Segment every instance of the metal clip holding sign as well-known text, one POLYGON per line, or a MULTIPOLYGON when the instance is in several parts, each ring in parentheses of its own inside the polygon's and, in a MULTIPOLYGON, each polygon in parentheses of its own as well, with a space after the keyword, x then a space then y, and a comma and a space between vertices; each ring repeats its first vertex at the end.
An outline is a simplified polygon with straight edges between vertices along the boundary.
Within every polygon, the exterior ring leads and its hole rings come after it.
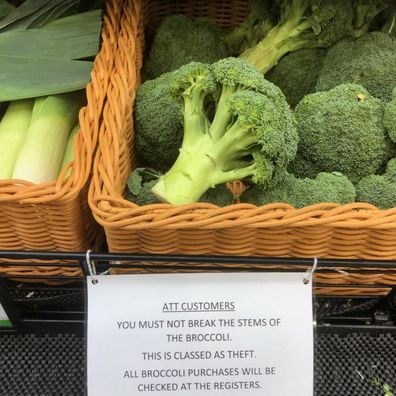
POLYGON ((87 250, 85 260, 86 258, 86 263, 88 268, 89 274, 92 278, 92 284, 96 284, 98 283, 98 279, 96 277, 96 269, 95 262, 90 260, 92 259, 90 257, 91 250, 87 250))
POLYGON ((313 266, 307 270, 307 271, 303 279, 303 283, 305 284, 309 284, 312 281, 314 272, 315 272, 318 264, 318 261, 316 257, 314 257, 313 260, 313 266))
MULTIPOLYGON (((97 274, 95 262, 91 259, 90 255, 92 251, 91 250, 87 250, 85 257, 85 262, 87 271, 86 271, 92 278, 92 283, 96 285, 99 281, 99 280, 96 276, 98 275, 97 274)), ((110 273, 110 269, 107 270, 98 274, 99 276, 104 275, 106 275, 110 273)))

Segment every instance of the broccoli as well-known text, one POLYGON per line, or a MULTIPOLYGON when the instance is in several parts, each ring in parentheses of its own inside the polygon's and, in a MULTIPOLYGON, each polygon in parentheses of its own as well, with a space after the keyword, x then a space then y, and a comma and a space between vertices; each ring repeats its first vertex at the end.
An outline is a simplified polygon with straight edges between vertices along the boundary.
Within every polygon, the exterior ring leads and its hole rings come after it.
POLYGON ((251 203, 258 206, 276 202, 288 203, 296 208, 300 208, 322 202, 329 202, 343 204, 354 202, 355 198, 355 188, 349 179, 338 172, 328 173, 322 172, 317 175, 315 179, 306 178, 300 179, 291 174, 287 174, 283 181, 276 186, 270 189, 263 189, 262 186, 257 185, 249 188, 243 192, 240 198, 240 202, 251 203))
POLYGON ((317 48, 306 48, 291 53, 282 58, 277 65, 266 74, 266 79, 272 82, 282 90, 291 107, 294 108, 304 96, 315 91, 316 82, 322 65, 327 52, 325 49, 317 48))
POLYGON ((171 92, 170 87, 174 77, 174 73, 165 73, 156 79, 147 81, 138 87, 135 106, 135 142, 137 154, 141 165, 157 168, 161 170, 169 169, 178 156, 183 136, 183 127, 182 106, 179 102, 175 100, 171 92))
POLYGON ((343 0, 334 0, 330 1, 320 0, 277 0, 276 2, 281 8, 279 24, 273 27, 263 39, 256 45, 247 49, 241 56, 244 59, 255 66, 260 71, 265 74, 286 54, 304 48, 329 48, 341 39, 351 34, 354 11, 350 2, 343 0))
POLYGON ((317 165, 309 160, 305 159, 301 153, 301 150, 297 150, 296 158, 290 163, 288 167, 288 171, 298 178, 307 178, 314 179, 319 172, 320 174, 320 170, 317 165))
POLYGON ((384 103, 371 95, 367 90, 357 84, 343 84, 328 91, 315 93, 305 96, 297 106, 295 111, 300 139, 299 150, 303 158, 307 159, 315 164, 321 172, 327 172, 338 171, 345 175, 354 183, 366 175, 375 174, 380 168, 393 154, 393 146, 386 134, 383 124, 384 103))
POLYGON ((226 58, 211 65, 193 62, 179 69, 173 85, 173 90, 183 103, 184 123, 184 134, 179 156, 169 171, 160 178, 153 191, 161 200, 177 205, 195 202, 211 187, 231 181, 250 177, 254 183, 268 185, 282 177, 289 162, 295 157, 298 141, 298 137, 292 113, 280 89, 268 81, 252 66, 238 58, 226 58), (215 98, 217 103, 216 112, 212 121, 205 110, 205 101, 208 96, 215 98))
POLYGON ((355 12, 353 23, 353 35, 358 38, 368 32, 371 24, 374 19, 385 10, 392 5, 392 0, 352 0, 352 4, 354 8, 355 12))
POLYGON ((393 98, 390 102, 386 104, 385 108, 384 119, 384 124, 390 138, 395 144, 396 142, 396 87, 395 87, 392 94, 393 98))
POLYGON ((153 79, 165 73, 178 69, 179 67, 192 61, 211 63, 227 56, 227 52, 222 32, 215 22, 207 18, 198 18, 194 21, 182 15, 171 15, 164 19, 158 29, 155 36, 143 68, 143 74, 145 79, 153 79))
MULTIPOLYGON (((126 199, 140 206, 152 204, 161 203, 157 196, 153 194, 152 189, 158 181, 161 173, 154 169, 150 168, 137 168, 132 171, 128 178, 127 183, 128 191, 126 197, 126 199)), ((214 188, 210 188, 206 193, 202 195, 199 201, 201 202, 210 203, 220 207, 230 205, 234 202, 234 197, 230 189, 223 185, 219 185, 214 188)))
POLYGON ((273 26, 274 24, 272 20, 270 1, 268 0, 249 0, 249 13, 246 19, 238 26, 225 36, 225 41, 229 55, 237 56, 243 52, 248 48, 254 45, 264 37, 273 26))
MULTIPOLYGON (((219 207, 224 207, 233 204, 234 197, 230 190, 226 186, 222 185, 218 185, 217 187, 211 188, 203 194, 199 200, 201 202, 210 203, 219 207)), ((152 204, 161 203, 157 196, 153 194, 151 190, 157 182, 157 180, 152 180, 142 184, 142 187, 140 191, 136 196, 131 194, 127 196, 127 199, 139 206, 147 205, 152 204)))
MULTIPOLYGON (((234 197, 230 190, 226 186, 222 185, 218 185, 217 187, 211 188, 205 193, 202 196, 199 201, 200 202, 210 203, 220 207, 224 207, 233 204, 234 197)), ((157 180, 153 180, 146 182, 142 183, 142 187, 137 195, 131 194, 127 195, 127 199, 137 205, 141 206, 145 205, 161 203, 157 196, 153 194, 151 190, 157 182, 157 180)))
MULTIPOLYGON (((268 34, 269 41, 264 40, 257 48, 244 53, 247 60, 263 72, 263 68, 259 63, 268 59, 270 64, 269 70, 285 53, 305 47, 327 47, 340 38, 349 30, 352 22, 352 9, 348 1, 337 0, 330 3, 317 0, 311 2, 299 0, 287 0, 288 7, 283 7, 282 20, 280 25, 271 30, 272 33, 268 34), (287 39, 283 37, 283 33, 287 36, 290 26, 294 26, 293 36, 287 39), (274 49, 273 45, 278 38, 283 40, 279 49, 274 49), (306 18, 312 10, 312 18, 306 18), (261 52, 262 48, 268 47, 266 52, 261 52), (299 32, 300 27, 307 29, 299 32), (323 32, 319 33, 319 28, 323 28, 323 32), (317 9, 318 3, 323 5, 317 9), (257 54, 257 60, 253 55, 257 54)), ((174 74, 169 74, 164 77, 162 76, 151 82, 146 82, 138 89, 136 101, 136 146, 142 164, 149 166, 159 166, 163 170, 170 167, 176 159, 182 138, 183 124, 182 117, 178 110, 180 106, 170 94, 170 87, 174 74)), ((278 0, 274 6, 280 6, 280 1, 278 0)), ((172 58, 166 51, 166 56, 171 59, 172 58)), ((257 4, 258 0, 252 0, 257 4)))
POLYGON ((209 189, 200 197, 199 202, 211 203, 219 207, 224 207, 233 204, 234 200, 234 197, 232 193, 229 188, 224 185, 219 185, 209 189))
POLYGON ((387 209, 396 207, 396 159, 394 158, 388 162, 386 172, 382 175, 370 175, 363 178, 356 184, 356 202, 367 202, 381 209, 387 209))
POLYGON ((390 181, 394 183, 396 183, 396 158, 392 158, 387 164, 385 172, 383 176, 387 178, 390 181))
POLYGON ((381 32, 370 32, 356 40, 350 39, 344 39, 331 48, 328 52, 319 75, 316 87, 316 91, 325 91, 338 85, 345 83, 352 83, 359 84, 366 88, 372 95, 385 101, 391 100, 392 89, 396 86, 396 40, 392 38, 389 34, 381 32))

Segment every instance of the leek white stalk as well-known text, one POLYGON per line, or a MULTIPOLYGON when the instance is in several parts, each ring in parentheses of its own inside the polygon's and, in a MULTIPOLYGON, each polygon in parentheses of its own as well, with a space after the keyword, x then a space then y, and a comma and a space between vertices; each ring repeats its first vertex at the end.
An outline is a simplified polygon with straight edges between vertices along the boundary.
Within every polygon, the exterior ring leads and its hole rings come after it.
MULTIPOLYGON (((79 123, 77 123, 72 130, 69 135, 65 151, 63 157, 60 169, 60 173, 64 167, 70 162, 74 162, 74 138, 79 131, 80 131, 80 127, 79 123)), ((70 175, 71 171, 70 169, 65 176, 67 177, 70 175)))
POLYGON ((6 111, 0 123, 0 179, 8 179, 12 178, 14 166, 31 121, 34 99, 29 99, 27 100, 21 100, 10 102, 6 111))
POLYGON ((67 94, 53 95, 44 98, 38 98, 34 104, 32 120, 28 130, 27 134, 16 161, 12 178, 29 181, 36 184, 42 183, 54 180, 57 178, 65 149, 69 133, 77 120, 79 110, 82 105, 82 96, 80 92, 67 94))

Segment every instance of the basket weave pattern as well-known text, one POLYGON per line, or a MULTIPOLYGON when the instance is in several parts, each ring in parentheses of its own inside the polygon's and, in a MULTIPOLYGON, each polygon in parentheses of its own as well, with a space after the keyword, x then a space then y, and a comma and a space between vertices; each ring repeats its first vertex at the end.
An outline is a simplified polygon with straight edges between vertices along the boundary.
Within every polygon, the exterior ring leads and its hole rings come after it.
MULTIPOLYGON (((247 11, 247 1, 180 1, 128 0, 125 5, 114 74, 111 78, 107 102, 104 109, 104 120, 99 139, 99 146, 95 160, 94 172, 89 194, 89 204, 97 221, 104 227, 110 251, 115 252, 134 252, 268 256, 277 257, 318 257, 380 259, 396 259, 396 209, 382 211, 369 204, 356 203, 347 205, 319 204, 297 210, 287 204, 277 203, 259 207, 248 204, 237 204, 222 208, 207 203, 198 203, 177 207, 166 204, 147 205, 140 207, 124 199, 126 180, 130 171, 136 164, 133 145, 134 134, 132 112, 139 77, 144 42, 143 27, 148 34, 155 29, 164 16, 173 13, 182 13, 191 16, 210 16, 227 29, 243 21, 247 11)), ((364 284, 371 279, 369 275, 352 279, 344 274, 333 274, 318 274, 320 281, 349 284, 351 279, 364 284)), ((395 277, 378 277, 378 282, 393 282, 395 277)), ((238 192, 244 187, 239 183, 233 183, 233 190, 238 192)))
MULTIPOLYGON (((64 170, 56 181, 35 185, 28 182, 16 180, 0 180, 0 250, 44 250, 81 251, 95 246, 99 239, 100 233, 87 203, 87 197, 93 157, 97 144, 101 120, 101 116, 106 97, 109 81, 114 64, 114 56, 117 46, 117 39, 120 25, 122 0, 109 0, 107 4, 102 26, 101 43, 101 48, 95 59, 90 81, 86 88, 87 105, 80 109, 79 118, 81 129, 74 142, 75 159, 71 169, 71 177, 64 177, 69 168, 64 170)), ((72 275, 76 272, 63 268, 52 271, 53 275, 68 273, 72 275)), ((11 272, 10 268, 5 269, 0 268, 0 272, 11 272)), ((20 267, 14 270, 24 272, 24 268, 20 267)))

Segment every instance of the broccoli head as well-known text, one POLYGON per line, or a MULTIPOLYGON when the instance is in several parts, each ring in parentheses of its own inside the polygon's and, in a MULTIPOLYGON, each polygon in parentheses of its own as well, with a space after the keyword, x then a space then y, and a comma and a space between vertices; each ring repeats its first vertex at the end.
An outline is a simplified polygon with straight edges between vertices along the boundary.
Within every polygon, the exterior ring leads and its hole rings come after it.
POLYGON ((317 175, 315 179, 306 178, 300 179, 291 174, 287 174, 283 180, 277 185, 270 189, 266 189, 258 185, 249 188, 243 192, 240 198, 241 202, 250 203, 254 204, 258 206, 276 202, 288 203, 296 208, 300 208, 323 202, 344 204, 354 202, 355 198, 355 188, 349 179, 338 172, 328 173, 322 172, 317 175))
POLYGON ((199 202, 204 202, 213 204, 220 207, 224 207, 230 205, 232 205, 234 201, 234 197, 232 193, 229 188, 224 185, 219 185, 209 189, 200 197, 199 202))
POLYGON ((194 62, 180 68, 172 86, 173 91, 183 103, 184 133, 180 154, 170 170, 160 178, 153 191, 161 200, 177 205, 195 202, 211 187, 238 179, 250 178, 255 183, 269 185, 282 177, 288 164, 294 157, 297 149, 298 137, 292 113, 280 89, 268 81, 252 66, 238 58, 228 58, 211 65, 194 62), (204 107, 208 96, 216 99, 216 111, 212 120, 204 107))
POLYGON ((147 166, 164 170, 169 169, 178 156, 183 136, 183 119, 181 110, 182 108, 181 104, 175 100, 170 88, 175 75, 171 73, 166 73, 155 79, 146 81, 138 88, 135 106, 135 145, 140 164, 147 166))
POLYGON ((303 48, 329 48, 342 38, 349 36, 351 32, 354 13, 353 7, 349 1, 341 0, 334 0, 330 1, 320 0, 278 0, 274 2, 279 6, 280 12, 279 23, 271 29, 265 37, 258 43, 254 46, 247 49, 241 56, 243 59, 256 66, 256 68, 264 74, 277 64, 280 59, 289 52, 293 52, 303 48))
POLYGON ((301 152, 301 150, 297 150, 296 158, 290 163, 288 167, 288 171, 298 178, 307 178, 314 179, 319 172, 320 174, 320 170, 316 164, 304 158, 301 152))
POLYGON ((372 95, 385 101, 391 100, 392 90, 396 85, 396 40, 386 33, 380 32, 370 32, 355 40, 351 39, 344 39, 332 47, 328 52, 319 75, 316 87, 316 91, 325 91, 338 85, 345 83, 352 83, 361 85, 367 89, 372 95))
POLYGON ((281 89, 291 107, 294 108, 304 96, 315 91, 316 82, 322 65, 327 52, 325 49, 317 48, 306 48, 289 54, 283 57, 275 67, 266 74, 266 79, 272 82, 281 89))
POLYGON ((390 181, 394 183, 396 183, 396 158, 392 158, 387 164, 385 172, 383 176, 390 181))
POLYGON ((198 18, 194 21, 182 15, 172 15, 165 18, 162 22, 157 31, 144 65, 143 74, 146 79, 153 79, 165 73, 178 69, 179 67, 192 61, 211 63, 227 56, 227 52, 222 32, 215 22, 207 18, 198 18))
POLYGON ((384 103, 371 95, 368 91, 359 85, 351 84, 343 84, 328 91, 315 93, 305 96, 297 106, 295 111, 300 139, 299 150, 302 156, 315 164, 321 172, 327 172, 337 171, 347 176, 352 182, 356 182, 366 175, 375 174, 391 156, 393 151, 393 146, 386 134, 383 124, 384 103))
POLYGON ((361 179, 356 186, 356 194, 357 192, 356 201, 359 202, 364 202, 369 203, 381 209, 387 209, 391 208, 396 207, 396 183, 383 175, 370 175, 361 179))
POLYGON ((390 138, 395 144, 396 142, 396 86, 393 90, 392 99, 389 103, 387 103, 385 107, 384 120, 384 124, 390 138))

